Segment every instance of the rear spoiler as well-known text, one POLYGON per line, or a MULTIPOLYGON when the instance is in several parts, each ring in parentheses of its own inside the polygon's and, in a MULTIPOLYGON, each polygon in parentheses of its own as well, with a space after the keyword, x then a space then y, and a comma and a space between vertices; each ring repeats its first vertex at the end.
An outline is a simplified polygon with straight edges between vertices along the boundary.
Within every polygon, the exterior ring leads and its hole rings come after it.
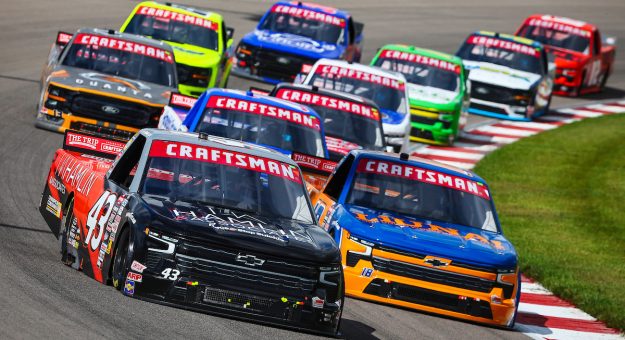
POLYGON ((271 90, 268 90, 256 87, 250 87, 249 90, 252 94, 257 95, 263 95, 268 96, 271 92, 271 90))
POLYGON ((363 38, 364 23, 354 21, 353 23, 354 27, 354 39, 355 43, 359 43, 362 42, 363 38))
POLYGON ((334 170, 337 164, 338 163, 327 159, 309 155, 292 152, 291 159, 297 163, 302 169, 304 171, 321 174, 327 176, 329 176, 334 170))
POLYGON ((69 43, 73 36, 73 34, 61 31, 58 31, 56 39, 55 44, 59 46, 63 47, 69 43))
POLYGON ((303 84, 304 81, 313 68, 313 64, 304 64, 303 63, 299 72, 296 76, 293 82, 293 83, 298 84, 303 84))
POLYGON ((73 151, 109 159, 115 159, 123 150, 126 144, 126 141, 103 136, 98 134, 80 131, 71 130, 67 129, 65 133, 63 145, 63 150, 73 151))
POLYGON ((190 110, 197 101, 197 98, 180 94, 181 93, 172 93, 168 105, 165 106, 159 120, 158 128, 166 130, 181 131, 186 131, 186 128, 183 123, 190 110))

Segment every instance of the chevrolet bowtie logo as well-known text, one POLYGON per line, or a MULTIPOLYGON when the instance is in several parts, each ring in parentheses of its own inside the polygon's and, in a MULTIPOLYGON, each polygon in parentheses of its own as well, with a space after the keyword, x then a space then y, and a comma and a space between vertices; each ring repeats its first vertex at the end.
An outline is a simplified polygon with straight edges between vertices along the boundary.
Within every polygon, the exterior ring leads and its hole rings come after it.
POLYGON ((443 259, 433 258, 434 257, 429 257, 424 260, 425 263, 429 264, 434 267, 443 267, 449 265, 451 261, 443 259))
POLYGON ((261 266, 265 261, 266 260, 260 259, 252 255, 248 255, 238 254, 236 258, 236 262, 241 262, 249 266, 261 266))

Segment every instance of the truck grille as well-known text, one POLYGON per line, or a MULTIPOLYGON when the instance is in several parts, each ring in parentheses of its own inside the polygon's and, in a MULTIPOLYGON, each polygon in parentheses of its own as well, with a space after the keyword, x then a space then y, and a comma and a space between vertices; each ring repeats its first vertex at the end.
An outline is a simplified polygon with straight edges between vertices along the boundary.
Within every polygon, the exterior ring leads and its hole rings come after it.
POLYGON ((263 49, 257 49, 254 54, 256 71, 259 76, 266 77, 283 81, 293 81, 295 77, 301 70, 302 64, 314 64, 317 60, 292 54, 263 49))
POLYGON ((482 292, 490 292, 493 288, 496 282, 489 280, 450 272, 426 267, 403 262, 385 259, 377 257, 373 257, 373 267, 377 270, 391 274, 434 283, 475 291, 482 292))
POLYGON ((100 120, 113 123, 125 125, 138 128, 149 127, 156 127, 158 122, 156 117, 160 115, 162 107, 151 107, 144 105, 116 99, 108 97, 82 93, 73 97, 70 110, 73 115, 100 120), (111 108, 110 112, 105 111, 105 107, 111 108))

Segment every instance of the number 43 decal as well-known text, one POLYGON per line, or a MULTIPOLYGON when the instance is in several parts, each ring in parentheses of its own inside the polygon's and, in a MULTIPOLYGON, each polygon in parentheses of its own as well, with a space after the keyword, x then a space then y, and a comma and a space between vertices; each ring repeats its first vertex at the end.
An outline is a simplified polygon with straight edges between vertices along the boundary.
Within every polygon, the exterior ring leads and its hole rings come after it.
POLYGON ((86 225, 89 230, 85 239, 85 246, 90 244, 90 248, 93 252, 98 248, 101 242, 106 224, 112 212, 112 208, 116 200, 117 195, 106 190, 100 197, 88 213, 86 225), (96 227, 97 229, 97 236, 96 233, 96 227))

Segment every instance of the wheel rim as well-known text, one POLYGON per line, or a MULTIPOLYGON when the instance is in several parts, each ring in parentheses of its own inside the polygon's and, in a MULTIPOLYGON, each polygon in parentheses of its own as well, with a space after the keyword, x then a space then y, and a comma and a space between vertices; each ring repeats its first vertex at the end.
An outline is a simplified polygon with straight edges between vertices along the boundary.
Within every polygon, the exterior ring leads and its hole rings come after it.
MULTIPOLYGON (((73 261, 69 258, 69 254, 68 249, 70 249, 70 245, 69 243, 70 239, 71 223, 74 217, 73 210, 73 198, 69 203, 67 209, 64 213, 61 222, 61 228, 58 239, 59 247, 61 255, 61 261, 67 265, 72 265, 73 261)), ((74 253, 70 255, 75 255, 74 253)))

